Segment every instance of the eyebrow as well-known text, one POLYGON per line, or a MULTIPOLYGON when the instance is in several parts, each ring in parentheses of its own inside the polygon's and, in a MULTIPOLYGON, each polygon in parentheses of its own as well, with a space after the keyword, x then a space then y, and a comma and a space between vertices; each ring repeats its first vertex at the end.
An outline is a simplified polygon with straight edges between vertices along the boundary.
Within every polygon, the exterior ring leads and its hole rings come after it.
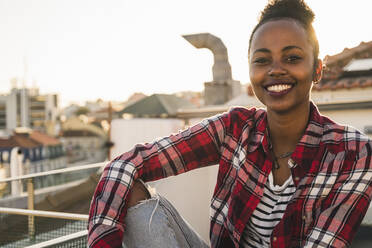
MULTIPOLYGON (((302 48, 294 45, 289 45, 291 46, 287 46, 282 49, 283 52, 294 49, 304 50, 302 48)), ((256 50, 252 53, 254 54, 258 52, 268 53, 272 52, 269 49, 265 48, 260 48, 256 50)))

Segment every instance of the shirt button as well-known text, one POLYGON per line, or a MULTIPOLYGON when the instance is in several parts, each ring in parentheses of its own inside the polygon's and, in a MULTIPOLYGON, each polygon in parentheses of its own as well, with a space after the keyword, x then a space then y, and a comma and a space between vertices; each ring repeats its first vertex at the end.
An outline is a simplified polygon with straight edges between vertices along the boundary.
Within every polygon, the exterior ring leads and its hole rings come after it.
POLYGON ((299 181, 300 178, 299 177, 295 177, 295 180, 298 181, 299 181))
POLYGON ((273 237, 273 238, 274 243, 277 239, 277 237, 273 237))
POLYGON ((305 215, 301 217, 303 218, 301 219, 306 220, 306 216, 305 215))

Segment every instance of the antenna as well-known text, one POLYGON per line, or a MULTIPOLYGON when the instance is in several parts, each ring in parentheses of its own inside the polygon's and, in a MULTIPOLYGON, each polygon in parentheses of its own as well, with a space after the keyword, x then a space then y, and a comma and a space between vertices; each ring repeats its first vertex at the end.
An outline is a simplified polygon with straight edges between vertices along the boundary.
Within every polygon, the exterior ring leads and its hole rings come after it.
POLYGON ((18 78, 16 77, 14 77, 10 79, 11 86, 11 90, 12 89, 18 88, 17 87, 18 78))
POLYGON ((37 81, 36 78, 33 78, 32 83, 32 88, 34 89, 38 89, 37 85, 37 81))
POLYGON ((28 67, 27 58, 25 54, 23 58, 24 68, 24 73, 22 83, 22 87, 25 88, 26 88, 27 79, 28 75, 28 67))

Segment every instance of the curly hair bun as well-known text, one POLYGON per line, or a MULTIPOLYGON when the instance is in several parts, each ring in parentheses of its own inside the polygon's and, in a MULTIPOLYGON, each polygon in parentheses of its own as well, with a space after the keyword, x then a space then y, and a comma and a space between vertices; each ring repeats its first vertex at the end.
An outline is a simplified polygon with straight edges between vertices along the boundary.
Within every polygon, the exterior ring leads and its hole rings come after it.
POLYGON ((309 39, 314 49, 314 57, 316 61, 319 54, 319 45, 318 40, 316 36, 315 31, 312 25, 315 15, 308 5, 302 0, 269 0, 269 2, 261 13, 257 24, 251 33, 249 41, 249 51, 250 49, 254 33, 256 32, 258 28, 264 24, 269 21, 281 19, 285 18, 289 18, 294 20, 298 22, 303 26, 309 37, 309 39))
POLYGON ((313 11, 309 7, 303 0, 270 0, 262 12, 259 18, 259 23, 263 23, 271 19, 284 18, 290 18, 294 19, 298 21, 304 25, 307 26, 311 25, 314 19, 315 15, 313 11))

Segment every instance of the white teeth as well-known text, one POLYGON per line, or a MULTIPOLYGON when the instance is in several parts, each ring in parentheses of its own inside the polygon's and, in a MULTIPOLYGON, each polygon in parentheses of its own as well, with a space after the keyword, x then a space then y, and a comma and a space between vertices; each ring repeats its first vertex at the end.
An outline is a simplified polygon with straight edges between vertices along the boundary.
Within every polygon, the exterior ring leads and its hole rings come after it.
POLYGON ((282 84, 278 85, 274 85, 267 87, 267 89, 268 91, 279 92, 286 90, 292 87, 292 85, 285 84, 282 84))

